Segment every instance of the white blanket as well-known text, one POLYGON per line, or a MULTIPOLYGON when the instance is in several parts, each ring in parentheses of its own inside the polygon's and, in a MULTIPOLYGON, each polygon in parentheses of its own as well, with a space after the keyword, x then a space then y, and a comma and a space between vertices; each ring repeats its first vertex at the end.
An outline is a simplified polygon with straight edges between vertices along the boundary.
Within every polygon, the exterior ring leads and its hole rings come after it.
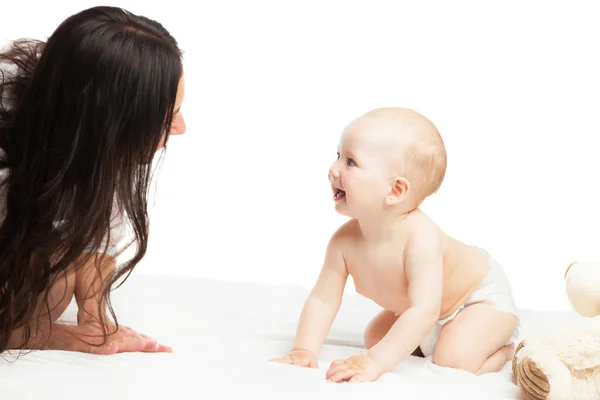
MULTIPOLYGON (((509 363, 501 373, 476 377, 464 372, 434 366, 427 360, 411 357, 376 382, 359 384, 325 382, 325 373, 331 360, 347 357, 364 350, 362 337, 366 323, 380 310, 373 303, 355 294, 347 295, 319 358, 319 369, 308 369, 266 362, 271 358, 286 354, 292 342, 299 314, 308 291, 299 287, 262 285, 134 274, 126 283, 114 292, 113 301, 120 323, 152 336, 174 348, 173 354, 153 354, 131 353, 103 356, 53 351, 31 352, 16 359, 5 353, 0 363, 0 399, 59 399, 64 400, 161 398, 244 399, 250 397, 292 399, 382 398, 409 399, 420 397, 446 399, 517 399, 517 389, 511 380, 509 363)), ((547 313, 523 311, 521 315, 523 325, 522 337, 544 330, 551 324, 567 323, 579 317, 573 313, 547 313)), ((73 321, 75 309, 70 307, 64 318, 73 321)))

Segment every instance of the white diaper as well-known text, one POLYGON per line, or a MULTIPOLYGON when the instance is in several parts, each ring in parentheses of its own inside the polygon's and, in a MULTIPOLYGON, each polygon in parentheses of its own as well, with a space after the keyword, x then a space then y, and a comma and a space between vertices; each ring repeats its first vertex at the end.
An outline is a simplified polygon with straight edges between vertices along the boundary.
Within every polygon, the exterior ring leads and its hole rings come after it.
POLYGON ((495 260, 483 249, 477 248, 485 254, 488 258, 490 266, 490 271, 465 303, 451 315, 443 319, 438 320, 433 328, 423 339, 420 345, 421 351, 425 357, 432 355, 441 330, 444 324, 454 319, 459 312, 470 305, 477 303, 487 304, 495 308, 517 316, 517 324, 515 329, 506 344, 510 344, 518 340, 520 323, 516 305, 513 298, 511 287, 501 265, 495 260))

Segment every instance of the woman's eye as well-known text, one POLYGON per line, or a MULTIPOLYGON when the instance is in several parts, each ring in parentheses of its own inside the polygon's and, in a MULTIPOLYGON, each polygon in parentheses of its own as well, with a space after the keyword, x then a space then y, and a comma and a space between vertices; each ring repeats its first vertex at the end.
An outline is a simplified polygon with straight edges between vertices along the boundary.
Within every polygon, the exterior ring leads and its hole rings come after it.
POLYGON ((347 161, 347 166, 356 166, 355 162, 350 158, 348 158, 347 161))

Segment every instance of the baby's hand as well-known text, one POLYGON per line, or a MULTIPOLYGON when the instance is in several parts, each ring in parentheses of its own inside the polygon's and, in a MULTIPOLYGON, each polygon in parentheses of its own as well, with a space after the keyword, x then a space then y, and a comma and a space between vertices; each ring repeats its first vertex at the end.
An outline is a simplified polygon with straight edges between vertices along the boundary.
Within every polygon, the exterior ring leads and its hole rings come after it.
MULTIPOLYGON (((170 347, 158 343, 155 339, 151 338, 146 335, 139 333, 128 327, 120 325, 117 331, 107 336, 106 343, 102 344, 103 338, 101 329, 97 324, 88 323, 80 325, 54 325, 51 336, 43 349, 52 350, 58 350, 82 352, 87 353, 107 355, 124 352, 173 352, 170 347)), ((108 332, 113 332, 113 328, 108 332)))
POLYGON ((332 382, 340 382, 344 381, 355 382, 364 382, 377 380, 383 373, 382 368, 370 357, 366 354, 362 354, 358 355, 355 355, 345 360, 337 360, 332 362, 330 367, 326 374, 326 379, 332 382))
POLYGON ((318 361, 316 356, 312 352, 305 350, 294 350, 287 355, 283 357, 270 360, 270 362, 276 362, 295 365, 296 366, 312 368, 318 368, 318 361))

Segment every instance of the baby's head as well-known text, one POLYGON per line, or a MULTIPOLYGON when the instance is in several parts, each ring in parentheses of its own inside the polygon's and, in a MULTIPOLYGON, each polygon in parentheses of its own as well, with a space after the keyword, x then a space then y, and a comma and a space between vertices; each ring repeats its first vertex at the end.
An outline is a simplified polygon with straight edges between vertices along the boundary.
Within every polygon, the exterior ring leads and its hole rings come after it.
POLYGON ((371 218, 393 210, 403 213, 409 212, 419 206, 423 200, 438 190, 444 178, 446 169, 446 153, 443 141, 434 124, 422 115, 412 110, 403 108, 379 108, 362 115, 350 123, 342 134, 338 151, 338 159, 329 170, 329 177, 334 193, 336 208, 341 214, 356 218, 371 218))

